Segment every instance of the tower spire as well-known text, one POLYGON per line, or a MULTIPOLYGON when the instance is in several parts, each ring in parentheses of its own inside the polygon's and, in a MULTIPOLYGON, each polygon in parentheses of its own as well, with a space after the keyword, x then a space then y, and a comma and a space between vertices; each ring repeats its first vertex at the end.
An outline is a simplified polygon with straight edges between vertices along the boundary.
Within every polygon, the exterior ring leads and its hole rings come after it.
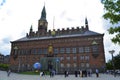
POLYGON ((40 35, 44 35, 47 31, 47 30, 48 23, 46 19, 46 14, 45 3, 44 5, 41 13, 41 17, 38 22, 38 31, 40 35))
POLYGON ((42 20, 46 20, 46 14, 45 3, 41 13, 41 18, 40 19, 42 20))
POLYGON ((85 21, 85 26, 87 30, 89 30, 88 21, 86 16, 85 21))

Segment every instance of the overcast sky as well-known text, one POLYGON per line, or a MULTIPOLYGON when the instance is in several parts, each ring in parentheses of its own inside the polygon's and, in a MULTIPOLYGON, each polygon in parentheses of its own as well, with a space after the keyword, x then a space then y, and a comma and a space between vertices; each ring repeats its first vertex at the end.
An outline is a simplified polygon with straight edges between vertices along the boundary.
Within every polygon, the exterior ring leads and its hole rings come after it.
POLYGON ((112 36, 108 34, 107 30, 109 27, 109 22, 104 20, 102 17, 103 13, 104 13, 103 6, 100 2, 100 0, 0 0, 0 53, 4 54, 5 55, 10 54, 11 46, 10 40, 11 41, 13 41, 23 37, 27 35, 25 34, 28 33, 31 25, 33 25, 33 30, 36 31, 37 31, 38 25, 38 20, 39 20, 41 16, 41 12, 44 5, 45 5, 47 14, 48 28, 49 29, 53 29, 53 17, 55 17, 54 28, 56 29, 60 28, 59 29, 70 27, 68 28, 75 27, 75 29, 78 25, 80 27, 85 25, 85 18, 87 17, 89 25, 89 29, 96 32, 103 34, 104 32, 104 44, 106 60, 111 59, 111 56, 108 51, 113 49, 116 50, 115 53, 115 55, 119 53, 118 52, 119 46, 112 43, 111 44, 110 38, 112 38, 112 36))

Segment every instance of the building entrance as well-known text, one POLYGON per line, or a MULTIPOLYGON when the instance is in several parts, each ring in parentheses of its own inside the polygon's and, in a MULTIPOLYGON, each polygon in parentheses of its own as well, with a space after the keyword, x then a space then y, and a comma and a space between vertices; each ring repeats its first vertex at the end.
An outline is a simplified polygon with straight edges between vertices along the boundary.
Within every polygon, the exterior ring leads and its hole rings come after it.
POLYGON ((48 71, 52 70, 59 71, 60 67, 59 68, 60 64, 58 61, 58 58, 56 57, 43 57, 45 58, 41 58, 40 61, 40 62, 42 66, 41 70, 44 71, 48 71))

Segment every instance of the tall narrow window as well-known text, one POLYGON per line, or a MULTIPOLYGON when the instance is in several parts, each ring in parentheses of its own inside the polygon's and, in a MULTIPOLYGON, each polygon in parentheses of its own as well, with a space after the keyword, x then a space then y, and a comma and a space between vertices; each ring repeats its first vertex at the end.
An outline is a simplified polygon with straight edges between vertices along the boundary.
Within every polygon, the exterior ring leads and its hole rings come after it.
POLYGON ((97 58, 99 55, 99 46, 96 44, 95 43, 92 47, 92 52, 93 52, 92 56, 95 58, 97 58))
POLYGON ((42 49, 38 49, 38 54, 42 54, 42 49))
POLYGON ((77 59, 76 55, 75 57, 74 55, 73 60, 76 61, 77 59))
POLYGON ((99 45, 93 45, 92 48, 92 50, 94 54, 98 54, 99 51, 98 46, 99 45))
POLYGON ((66 53, 70 53, 70 48, 66 48, 66 53))
POLYGON ((85 63, 81 63, 81 67, 85 67, 85 63))
POLYGON ((70 57, 66 57, 66 58, 69 62, 70 58, 70 57))
POLYGON ((76 53, 76 51, 77 53, 76 48, 72 48, 72 53, 76 53))
POLYGON ((67 63, 67 67, 69 68, 70 67, 70 63, 67 63))
POLYGON ((84 56, 80 56, 80 60, 84 60, 84 56))
POLYGON ((85 47, 85 51, 86 53, 90 52, 90 47, 85 47))
POLYGON ((65 49, 64 48, 60 48, 60 53, 64 53, 65 51, 65 49))
POLYGON ((84 48, 83 47, 79 47, 79 53, 84 53, 84 48))
POLYGON ((89 60, 89 56, 85 56, 85 60, 89 61, 87 60, 89 60))
POLYGON ((43 49, 43 54, 47 54, 47 49, 45 49, 47 48, 43 49))
POLYGON ((55 54, 58 54, 59 52, 58 48, 55 48, 54 51, 55 54))
POLYGON ((89 63, 86 63, 86 64, 87 69, 90 65, 89 63))

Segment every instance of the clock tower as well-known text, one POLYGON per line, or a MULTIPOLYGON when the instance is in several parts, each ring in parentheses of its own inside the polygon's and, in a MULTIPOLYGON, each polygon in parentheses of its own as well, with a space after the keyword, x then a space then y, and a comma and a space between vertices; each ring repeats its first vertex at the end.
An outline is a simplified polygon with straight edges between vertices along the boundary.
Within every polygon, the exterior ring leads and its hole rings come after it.
POLYGON ((41 13, 41 17, 38 21, 38 32, 41 34, 45 34, 47 31, 48 21, 47 23, 46 17, 46 13, 45 6, 44 6, 41 13))

